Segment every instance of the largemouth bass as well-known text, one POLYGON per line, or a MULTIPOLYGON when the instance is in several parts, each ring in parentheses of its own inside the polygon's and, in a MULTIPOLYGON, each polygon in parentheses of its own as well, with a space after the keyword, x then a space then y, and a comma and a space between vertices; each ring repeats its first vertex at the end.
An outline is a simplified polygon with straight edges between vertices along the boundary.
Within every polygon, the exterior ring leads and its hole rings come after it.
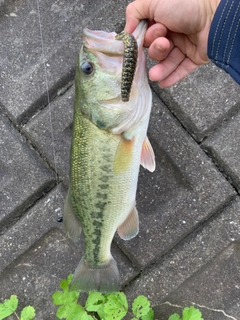
POLYGON ((143 42, 146 29, 146 22, 142 20, 133 34, 137 43, 138 51, 135 75, 133 79, 129 101, 122 101, 121 92, 121 82, 123 70, 124 45, 123 41, 115 40, 116 32, 92 31, 84 28, 83 35, 83 45, 79 53, 75 81, 75 98, 70 170, 70 185, 64 208, 64 223, 67 233, 74 240, 78 240, 82 229, 84 238, 84 255, 76 269, 70 286, 73 290, 90 291, 98 291, 106 293, 119 291, 121 284, 117 265, 111 254, 111 244, 116 230, 121 238, 127 240, 133 238, 139 231, 139 222, 135 202, 139 169, 140 163, 149 170, 154 172, 155 166, 154 153, 146 135, 151 108, 152 97, 146 73, 145 56, 143 50, 143 42))

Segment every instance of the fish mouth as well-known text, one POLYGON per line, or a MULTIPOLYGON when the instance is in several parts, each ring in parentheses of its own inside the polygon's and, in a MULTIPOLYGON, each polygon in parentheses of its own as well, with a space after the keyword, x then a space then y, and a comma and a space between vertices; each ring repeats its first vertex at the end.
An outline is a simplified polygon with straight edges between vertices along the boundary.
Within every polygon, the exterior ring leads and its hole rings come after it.
MULTIPOLYGON (((116 39, 117 33, 113 32, 109 33, 104 31, 96 30, 91 30, 87 28, 84 28, 83 33, 83 51, 89 51, 93 53, 96 57, 99 65, 105 72, 121 77, 123 72, 124 44, 123 42, 116 39)), ((135 39, 137 43, 137 57, 135 73, 133 81, 140 79, 144 77, 146 61, 144 52, 143 47, 144 38, 147 28, 147 20, 142 20, 138 25, 132 34, 135 39)), ((117 100, 121 99, 120 91, 117 96, 113 97, 112 101, 108 101, 111 103, 117 100)), ((125 107, 127 108, 127 104, 125 107)))
MULTIPOLYGON (((109 55, 124 55, 124 46, 122 42, 115 40, 117 33, 113 32, 109 33, 104 31, 92 30, 84 28, 83 33, 83 43, 86 48, 109 55)), ((147 29, 147 20, 141 20, 134 32, 132 34, 137 41, 138 49, 142 49, 144 40, 145 33, 147 29)))

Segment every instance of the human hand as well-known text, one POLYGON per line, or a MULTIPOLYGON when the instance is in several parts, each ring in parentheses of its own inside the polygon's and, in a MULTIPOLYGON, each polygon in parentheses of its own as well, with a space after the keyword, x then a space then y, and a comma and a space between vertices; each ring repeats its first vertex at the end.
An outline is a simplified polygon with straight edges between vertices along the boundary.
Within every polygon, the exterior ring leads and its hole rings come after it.
POLYGON ((149 19, 149 27, 146 33, 145 38, 144 46, 148 48, 149 56, 154 60, 160 61, 159 63, 151 68, 149 72, 149 78, 153 81, 158 81, 161 87, 167 87, 173 85, 201 65, 209 61, 207 54, 207 41, 212 19, 220 0, 136 0, 127 6, 126 11, 126 21, 125 32, 132 33, 141 19, 149 19))

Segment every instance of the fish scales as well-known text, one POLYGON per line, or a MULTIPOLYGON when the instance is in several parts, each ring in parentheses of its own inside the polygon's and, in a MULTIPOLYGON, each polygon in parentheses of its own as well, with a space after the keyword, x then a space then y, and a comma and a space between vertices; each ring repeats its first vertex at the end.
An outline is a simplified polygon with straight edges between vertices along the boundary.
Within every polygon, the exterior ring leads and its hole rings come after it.
POLYGON ((122 72, 121 87, 121 91, 122 101, 129 101, 129 98, 131 90, 132 83, 134 76, 137 62, 138 54, 138 47, 137 42, 133 35, 130 34, 125 32, 122 32, 115 37, 116 40, 122 40, 124 44, 123 66, 122 72))
MULTIPOLYGON (((109 202, 109 197, 111 194, 109 191, 109 184, 113 183, 114 178, 112 173, 109 169, 110 163, 113 162, 111 151, 109 146, 113 143, 109 139, 109 134, 99 129, 88 120, 83 117, 79 117, 79 123, 75 128, 74 135, 77 139, 72 151, 73 162, 71 168, 71 177, 73 177, 71 186, 72 204, 75 209, 81 221, 85 239, 85 257, 89 263, 96 264, 106 262, 109 258, 106 252, 102 252, 100 244, 102 233, 108 234, 108 226, 104 222, 104 212, 109 202), (96 134, 99 136, 97 141, 94 139, 96 134), (99 153, 98 157, 94 156, 99 153), (89 215, 85 214, 89 211, 89 215), (102 226, 103 230, 100 232, 102 226)), ((108 240, 105 236, 103 240, 111 242, 111 234, 108 240)))

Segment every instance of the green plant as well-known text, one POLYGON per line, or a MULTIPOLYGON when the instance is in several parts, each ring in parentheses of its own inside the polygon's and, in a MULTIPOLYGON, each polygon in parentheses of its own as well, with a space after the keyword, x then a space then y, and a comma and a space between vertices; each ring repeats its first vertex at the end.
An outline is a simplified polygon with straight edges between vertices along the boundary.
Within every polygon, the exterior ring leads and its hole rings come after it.
POLYGON ((131 313, 128 309, 128 304, 126 296, 123 292, 118 292, 111 294, 106 294, 104 295, 99 292, 90 292, 87 299, 84 308, 78 304, 80 293, 73 291, 69 291, 69 284, 72 278, 72 274, 66 279, 62 280, 60 284, 62 291, 55 292, 52 296, 53 301, 55 305, 60 306, 57 311, 56 315, 58 319, 77 320, 91 320, 95 319, 114 320, 119 320, 124 318, 127 313, 131 314, 133 316, 133 320, 153 320, 153 311, 147 298, 143 296, 139 296, 133 301, 131 313))
POLYGON ((185 307, 182 313, 182 318, 177 314, 176 313, 170 316, 168 320, 204 320, 200 311, 192 306, 190 307, 185 307))
MULTIPOLYGON (((131 318, 131 320, 154 320, 154 312, 150 305, 149 299, 142 295, 138 296, 133 302, 130 311, 126 296, 123 292, 118 292, 111 294, 103 294, 99 292, 90 292, 87 299, 84 307, 79 304, 78 300, 80 296, 80 292, 73 291, 69 291, 69 285, 73 275, 69 275, 67 279, 63 279, 60 283, 61 291, 57 291, 53 293, 52 298, 55 305, 59 306, 56 315, 58 319, 75 320, 121 320, 128 314, 131 318)), ((18 299, 16 295, 11 295, 10 299, 5 299, 4 303, 0 303, 0 320, 4 319, 14 314, 18 320, 32 320, 35 316, 35 309, 31 306, 24 307, 19 316, 16 312, 18 305, 18 299)), ((192 306, 183 308, 182 317, 181 317, 176 313, 170 316, 168 320, 204 320, 200 311, 192 306)))
MULTIPOLYGON (((150 305, 149 299, 142 295, 138 296, 133 302, 130 311, 126 296, 123 292, 118 292, 111 294, 103 294, 99 292, 90 292, 87 299, 84 307, 77 303, 81 292, 69 291, 69 285, 73 275, 69 275, 67 279, 62 280, 60 284, 62 291, 57 291, 51 296, 55 305, 59 306, 56 315, 58 319, 75 320, 95 320, 99 319, 104 320, 122 320, 127 314, 131 316, 131 320, 154 320, 154 312, 150 305)), ((167 320, 203 320, 200 311, 192 306, 189 308, 184 308, 182 319, 178 314, 174 314, 167 320)))
POLYGON ((5 303, 0 303, 0 320, 4 319, 13 314, 15 315, 18 320, 30 320, 34 318, 35 316, 35 309, 31 306, 24 307, 22 311, 21 312, 20 317, 16 312, 16 310, 18 306, 18 299, 16 295, 11 295, 10 299, 6 299, 4 302, 5 303))

